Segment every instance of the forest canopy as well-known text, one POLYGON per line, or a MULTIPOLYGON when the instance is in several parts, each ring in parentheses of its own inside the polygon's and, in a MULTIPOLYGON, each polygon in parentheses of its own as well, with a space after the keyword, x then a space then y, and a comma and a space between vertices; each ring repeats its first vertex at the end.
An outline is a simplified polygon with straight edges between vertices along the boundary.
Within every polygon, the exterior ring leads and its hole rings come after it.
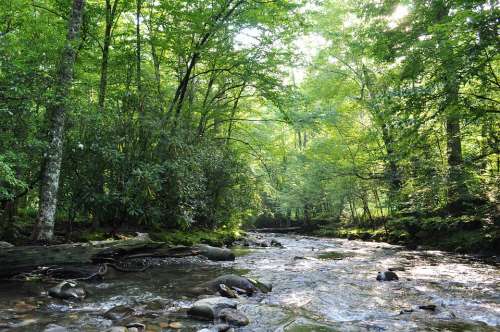
POLYGON ((24 239, 51 241, 57 236, 71 238, 73 229, 102 234, 124 229, 170 232, 174 230, 234 230, 244 227, 300 226, 323 235, 354 235, 348 230, 366 229, 390 241, 419 241, 456 234, 456 242, 471 238, 489 248, 498 240, 500 184, 499 3, 491 0, 374 1, 240 0, 0 0, 0 238, 15 242, 24 239))

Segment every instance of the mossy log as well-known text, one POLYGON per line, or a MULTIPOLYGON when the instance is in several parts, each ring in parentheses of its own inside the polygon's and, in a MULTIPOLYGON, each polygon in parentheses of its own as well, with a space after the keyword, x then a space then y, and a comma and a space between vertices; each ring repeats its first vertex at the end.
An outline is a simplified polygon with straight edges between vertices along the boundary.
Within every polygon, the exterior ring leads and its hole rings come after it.
POLYGON ((154 257, 182 257, 198 255, 200 251, 193 247, 179 246, 172 246, 166 243, 147 240, 128 239, 130 240, 106 241, 87 243, 66 244, 43 246, 25 246, 6 248, 0 248, 0 278, 5 278, 22 273, 29 272, 43 266, 52 266, 96 264, 115 261, 124 261, 135 258, 154 257))

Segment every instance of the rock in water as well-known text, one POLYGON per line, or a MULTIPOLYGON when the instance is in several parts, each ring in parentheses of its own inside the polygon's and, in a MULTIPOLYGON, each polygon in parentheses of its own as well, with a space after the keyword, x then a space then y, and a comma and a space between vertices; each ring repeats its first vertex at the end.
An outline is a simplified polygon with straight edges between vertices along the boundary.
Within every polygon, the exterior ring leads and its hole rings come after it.
POLYGON ((105 332, 128 332, 126 327, 120 326, 115 326, 110 328, 105 332))
POLYGON ((245 326, 249 324, 249 320, 244 314, 240 312, 235 309, 228 308, 226 309, 222 309, 219 313, 219 318, 231 325, 238 326, 245 326))
POLYGON ((436 309, 436 305, 432 304, 428 304, 430 305, 419 305, 418 308, 424 310, 435 311, 436 309))
POLYGON ((131 323, 127 324, 127 331, 129 332, 133 332, 133 329, 138 332, 144 332, 146 329, 146 325, 145 325, 141 323, 133 322, 135 323, 131 323))
POLYGON ((228 275, 223 275, 206 283, 205 283, 200 287, 205 287, 210 289, 214 292, 218 292, 221 284, 223 284, 228 287, 232 289, 236 288, 242 290, 246 293, 250 295, 257 291, 256 286, 247 278, 233 274, 226 274, 228 275))
POLYGON ((219 292, 221 295, 222 296, 229 298, 237 298, 238 296, 237 292, 236 291, 231 289, 224 284, 219 284, 219 292))
POLYGON ((56 298, 63 299, 71 299, 82 300, 86 295, 85 289, 78 287, 76 283, 67 281, 64 281, 49 289, 48 292, 49 296, 56 298))
POLYGON ((271 246, 276 247, 283 248, 283 247, 282 243, 275 239, 271 239, 270 244, 271 246))
POLYGON ((113 321, 119 321, 134 315, 135 311, 135 310, 129 307, 123 305, 119 305, 110 309, 104 313, 104 317, 113 321))
POLYGON ((10 248, 15 246, 10 243, 4 241, 0 241, 0 248, 10 248))
POLYGON ((50 324, 46 326, 46 328, 42 331, 45 332, 68 332, 68 329, 64 327, 54 324, 50 324))
POLYGON ((234 331, 234 329, 232 329, 230 325, 226 324, 218 324, 210 328, 204 328, 200 330, 196 331, 199 332, 223 332, 234 331))
POLYGON ((376 278, 376 280, 381 281, 388 281, 399 280, 397 274, 391 271, 388 271, 384 272, 378 272, 378 274, 376 278))
POLYGON ((399 266, 394 266, 396 267, 391 267, 387 269, 390 271, 404 271, 406 270, 405 267, 399 266))
POLYGON ((207 298, 196 301, 193 305, 188 311, 188 314, 198 318, 212 320, 218 317, 221 310, 229 308, 236 309, 237 305, 236 301, 223 297, 210 297, 212 298, 207 298))
POLYGON ((258 280, 256 280, 248 278, 249 281, 262 292, 265 293, 267 293, 272 291, 272 285, 269 283, 265 283, 258 280))
POLYGON ((197 250, 199 250, 201 255, 204 256, 210 260, 215 261, 234 261, 235 257, 234 253, 230 250, 226 248, 222 248, 214 247, 207 245, 201 245, 201 244, 194 247, 197 250))

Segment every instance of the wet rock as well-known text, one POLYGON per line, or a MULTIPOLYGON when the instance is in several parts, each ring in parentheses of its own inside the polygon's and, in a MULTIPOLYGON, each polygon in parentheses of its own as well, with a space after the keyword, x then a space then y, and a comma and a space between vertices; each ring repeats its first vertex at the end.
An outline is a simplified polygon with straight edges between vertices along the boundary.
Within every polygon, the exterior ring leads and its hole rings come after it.
POLYGON ((82 287, 78 287, 77 283, 66 281, 64 281, 49 289, 48 292, 49 296, 56 298, 63 299, 72 299, 81 300, 86 297, 86 292, 82 287))
POLYGON ((141 323, 135 322, 133 322, 126 325, 127 329, 128 332, 144 332, 146 329, 146 325, 141 323))
POLYGON ((247 247, 269 247, 270 245, 271 244, 266 242, 266 241, 258 239, 257 237, 249 236, 248 237, 242 240, 237 242, 237 244, 247 247))
POLYGON ((283 247, 282 243, 275 239, 271 239, 270 244, 272 247, 276 247, 283 248, 284 246, 283 247))
POLYGON ((384 272, 378 272, 378 274, 376 278, 376 280, 381 281, 392 281, 399 280, 397 274, 391 271, 388 271, 384 272))
POLYGON ((230 325, 226 324, 218 324, 210 328, 206 328, 196 331, 199 332, 227 332, 234 331, 234 329, 232 329, 230 325))
POLYGON ((189 315, 197 318, 206 319, 212 320, 218 317, 220 311, 224 309, 230 308, 235 309, 237 305, 236 301, 223 297, 211 297, 196 301, 193 305, 188 311, 189 315))
POLYGON ((419 305, 418 308, 424 310, 435 311, 436 309, 436 305, 432 304, 427 304, 429 305, 419 305))
POLYGON ((120 326, 116 326, 112 327, 105 331, 110 332, 128 332, 126 327, 120 326))
POLYGON ((236 291, 231 289, 224 284, 219 284, 219 291, 220 295, 229 298, 237 298, 238 296, 237 292, 236 291))
POLYGON ((231 328, 231 326, 227 324, 218 324, 213 327, 219 332, 226 332, 230 330, 231 328))
POLYGON ((404 309, 400 311, 400 314, 408 314, 414 312, 414 310, 412 309, 404 309))
POLYGON ((178 329, 182 329, 184 327, 182 323, 178 322, 172 322, 165 324, 162 327, 162 324, 160 324, 160 327, 165 328, 178 329))
POLYGON ((120 305, 110 309, 104 313, 104 317, 113 321, 120 321, 125 319, 135 314, 135 310, 129 307, 121 305, 120 305))
POLYGON ((257 291, 256 286, 247 278, 233 274, 226 274, 228 275, 223 275, 219 277, 201 285, 202 288, 209 288, 214 292, 218 292, 221 284, 223 284, 228 287, 232 289, 237 288, 242 290, 251 295, 253 293, 257 291))
POLYGON ((45 332, 68 332, 68 329, 64 327, 54 324, 50 324, 46 326, 46 328, 42 331, 45 332))
POLYGON ((406 270, 405 267, 401 266, 394 266, 396 267, 392 267, 388 268, 388 271, 393 271, 391 272, 398 271, 404 271, 406 270))
POLYGON ((27 319, 23 319, 19 321, 17 320, 14 322, 5 322, 5 323, 0 321, 0 328, 18 328, 27 326, 32 325, 38 323, 38 319, 29 318, 27 319))
POLYGON ((272 290, 272 284, 268 283, 262 282, 261 281, 248 278, 249 281, 262 292, 265 293, 271 292, 272 290))
POLYGON ((10 248, 15 246, 10 243, 4 241, 0 241, 0 249, 3 248, 10 248))
POLYGON ((231 325, 236 326, 245 326, 249 324, 249 319, 242 313, 235 309, 228 308, 226 309, 222 309, 219 314, 219 318, 224 321, 231 325))
POLYGON ((201 244, 194 247, 197 250, 199 250, 201 255, 204 256, 210 260, 215 261, 233 261, 235 260, 235 256, 233 252, 229 249, 225 248, 219 248, 201 244))

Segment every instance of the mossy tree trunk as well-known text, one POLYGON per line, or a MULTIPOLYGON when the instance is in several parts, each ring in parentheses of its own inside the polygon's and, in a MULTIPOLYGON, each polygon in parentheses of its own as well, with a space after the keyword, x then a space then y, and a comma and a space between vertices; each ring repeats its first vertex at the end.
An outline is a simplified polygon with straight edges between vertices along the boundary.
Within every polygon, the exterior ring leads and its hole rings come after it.
POLYGON ((49 140, 42 168, 42 180, 40 188, 40 197, 38 217, 33 234, 33 238, 37 240, 49 240, 53 239, 54 222, 56 210, 62 157, 65 121, 66 113, 68 106, 68 97, 73 78, 73 71, 76 53, 76 43, 78 39, 83 15, 85 0, 74 0, 68 26, 68 32, 66 42, 62 52, 57 74, 57 81, 52 99, 47 108, 48 116, 50 117, 49 140))

